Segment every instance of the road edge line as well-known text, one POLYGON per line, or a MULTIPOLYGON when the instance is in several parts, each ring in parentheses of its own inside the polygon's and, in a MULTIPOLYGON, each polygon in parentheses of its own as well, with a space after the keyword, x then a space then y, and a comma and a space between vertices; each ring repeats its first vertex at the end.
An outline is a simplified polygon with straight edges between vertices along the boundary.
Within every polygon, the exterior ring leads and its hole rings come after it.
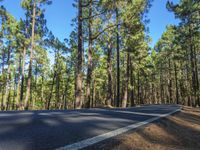
POLYGON ((84 140, 71 144, 65 146, 60 148, 55 149, 57 150, 77 150, 82 149, 95 144, 105 140, 116 136, 127 132, 134 129, 138 128, 153 122, 162 118, 168 117, 169 116, 177 112, 181 111, 180 107, 179 109, 173 111, 169 113, 161 115, 161 116, 151 118, 144 121, 129 125, 130 126, 123 127, 106 133, 90 138, 84 140))

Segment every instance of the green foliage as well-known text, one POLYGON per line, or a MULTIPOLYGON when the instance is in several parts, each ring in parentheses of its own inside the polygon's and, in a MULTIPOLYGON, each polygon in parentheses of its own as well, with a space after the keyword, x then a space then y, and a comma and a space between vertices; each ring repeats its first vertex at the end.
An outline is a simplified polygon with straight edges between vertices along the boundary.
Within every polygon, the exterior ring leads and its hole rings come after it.
MULTIPOLYGON (((195 106, 200 104, 199 99, 200 94, 199 87, 199 57, 200 29, 199 16, 200 2, 197 0, 181 0, 176 4, 170 1, 167 2, 167 7, 169 11, 174 12, 175 16, 180 20, 180 24, 176 26, 169 25, 153 49, 149 48, 149 44, 151 40, 148 35, 146 23, 148 23, 146 16, 151 6, 152 0, 118 0, 114 1, 108 0, 84 0, 81 7, 77 7, 79 1, 75 1, 74 5, 76 9, 82 9, 82 23, 83 56, 81 74, 83 78, 81 91, 82 95, 83 106, 87 107, 88 96, 90 97, 89 107, 95 107, 106 104, 109 100, 111 106, 117 106, 117 97, 118 77, 119 79, 120 98, 119 101, 121 107, 132 106, 138 104, 151 103, 176 103, 195 106), (119 49, 119 60, 117 55, 119 49), (90 91, 88 95, 88 86, 90 91)), ((78 69, 78 41, 80 34, 78 34, 78 18, 73 18, 72 23, 74 29, 71 33, 69 39, 61 41, 50 32, 46 25, 45 12, 46 7, 52 3, 52 0, 21 0, 21 6, 25 12, 25 19, 16 20, 2 5, 0 8, 0 18, 1 22, 0 35, 0 103, 2 110, 15 110, 24 109, 25 101, 25 97, 27 94, 28 80, 31 79, 30 86, 30 96, 28 99, 28 109, 69 109, 74 108, 75 104, 76 87, 76 81, 78 69), (35 28, 32 27, 35 20, 35 28), (35 8, 35 17, 33 14, 35 8)))

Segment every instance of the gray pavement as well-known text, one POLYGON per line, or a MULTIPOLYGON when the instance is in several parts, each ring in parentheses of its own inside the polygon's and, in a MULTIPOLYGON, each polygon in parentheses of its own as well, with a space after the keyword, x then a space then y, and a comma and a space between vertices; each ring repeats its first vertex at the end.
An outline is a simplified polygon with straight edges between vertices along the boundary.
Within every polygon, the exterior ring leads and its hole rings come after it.
POLYGON ((157 116, 169 113, 180 108, 176 105, 146 105, 146 106, 130 108, 122 109, 99 109, 67 110, 59 111, 61 110, 53 111, 22 111, 0 112, 0 150, 51 150, 65 146, 71 144, 112 131, 123 127, 150 119, 157 116))

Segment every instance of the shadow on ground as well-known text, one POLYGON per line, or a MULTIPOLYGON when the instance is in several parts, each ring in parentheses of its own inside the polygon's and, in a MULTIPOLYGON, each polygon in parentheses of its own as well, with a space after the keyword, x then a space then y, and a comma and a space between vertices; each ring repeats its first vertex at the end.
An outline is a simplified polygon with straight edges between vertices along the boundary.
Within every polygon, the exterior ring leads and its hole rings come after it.
MULTIPOLYGON (((82 110, 78 111, 38 111, 16 112, 5 112, 0 114, 0 149, 11 150, 15 149, 16 150, 49 150, 61 147, 65 145, 71 144, 87 138, 102 134, 119 128, 125 126, 151 118, 153 116, 134 115, 130 114, 120 113, 108 111, 82 110)), ((151 111, 150 109, 145 111, 151 111)))
POLYGON ((94 150, 92 149, 101 150, 200 150, 200 109, 198 109, 184 108, 182 112, 178 113, 173 116, 163 119, 154 123, 150 125, 136 130, 136 132, 130 132, 127 134, 122 135, 117 137, 86 148, 88 150, 94 150))

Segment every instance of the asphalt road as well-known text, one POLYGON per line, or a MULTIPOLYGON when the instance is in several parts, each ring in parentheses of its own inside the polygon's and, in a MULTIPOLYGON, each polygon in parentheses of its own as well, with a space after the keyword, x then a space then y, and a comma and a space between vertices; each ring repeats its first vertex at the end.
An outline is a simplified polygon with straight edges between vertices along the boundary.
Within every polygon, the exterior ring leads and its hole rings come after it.
POLYGON ((103 109, 77 110, 59 111, 27 111, 15 112, 17 111, 9 112, 0 112, 0 150, 51 150, 58 148, 81 141, 82 140, 97 136, 126 126, 147 120, 159 115, 167 114, 175 110, 179 109, 179 106, 173 105, 149 105, 145 106, 133 108, 121 109, 109 109, 111 110, 103 109))

